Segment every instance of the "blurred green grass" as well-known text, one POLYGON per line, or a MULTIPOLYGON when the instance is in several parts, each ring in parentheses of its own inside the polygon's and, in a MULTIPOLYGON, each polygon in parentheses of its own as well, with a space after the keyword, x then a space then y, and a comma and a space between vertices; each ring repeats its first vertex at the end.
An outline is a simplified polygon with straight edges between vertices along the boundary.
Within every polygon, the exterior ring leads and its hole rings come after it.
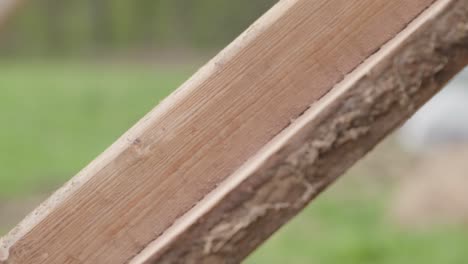
POLYGON ((298 217, 285 227, 249 258, 246 264, 260 263, 277 264, 287 263, 294 264, 306 264, 310 263, 325 264, 336 264, 340 263, 355 264, 412 264, 417 263, 434 264, 441 263, 460 264, 467 263, 468 255, 466 248, 468 244, 468 231, 460 226, 442 226, 429 230, 410 230, 397 227, 386 219, 385 205, 384 198, 354 199, 360 196, 358 192, 347 199, 340 198, 332 191, 321 196, 298 217))
MULTIPOLYGON (((0 132, 0 200, 22 199, 28 195, 47 192, 54 189, 72 176, 99 154, 141 117, 189 76, 195 67, 154 67, 150 66, 37 62, 0 64, 0 121, 2 125, 0 132)), ((460 226, 442 227, 424 231, 406 230, 395 226, 386 219, 386 196, 368 197, 358 188, 345 180, 322 197, 247 260, 249 264, 262 263, 274 264, 287 263, 295 264, 316 263, 332 264, 339 263, 361 264, 372 263, 388 264, 393 263, 424 263, 428 264, 445 263, 458 264, 467 263, 468 230, 460 226), (342 189, 350 190, 343 194, 342 189)))

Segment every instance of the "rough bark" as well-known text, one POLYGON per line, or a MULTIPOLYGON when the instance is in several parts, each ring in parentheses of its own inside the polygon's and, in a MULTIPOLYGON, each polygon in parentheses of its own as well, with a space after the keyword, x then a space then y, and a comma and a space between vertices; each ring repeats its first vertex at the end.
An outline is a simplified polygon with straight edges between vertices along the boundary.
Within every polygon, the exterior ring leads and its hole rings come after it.
POLYGON ((162 245, 157 241, 134 259, 133 263, 237 263, 242 260, 279 228, 304 208, 316 196, 419 108, 467 64, 468 55, 468 1, 464 0, 439 1, 440 8, 397 45, 383 49, 378 53, 387 53, 381 59, 367 61, 367 69, 350 78, 355 80, 337 87, 303 115, 297 122, 302 123, 270 156, 249 172, 245 179, 220 196, 219 201, 198 217, 194 223, 180 231, 162 245))
MULTIPOLYGON (((282 0, 181 87, 147 115, 107 150, 42 204, 5 237, 0 240, 0 262, 28 264, 75 263, 126 263, 163 234, 168 234, 168 228, 184 220, 194 206, 208 205, 203 198, 218 191, 221 184, 286 128, 315 102, 328 92, 350 72, 401 31, 436 0, 362 0, 358 1, 338 0, 282 0)), ((233 211, 233 218, 240 213, 233 211)))
POLYGON ((466 0, 439 0, 404 31, 332 90, 328 91, 341 77, 393 36, 432 1, 365 1, 373 8, 365 9, 362 1, 281 1, 277 9, 244 35, 191 81, 147 117, 79 175, 53 196, 0 243, 0 263, 122 263, 147 248, 133 259, 132 263, 238 263, 303 208, 318 194, 440 89, 467 62, 468 30, 468 4, 466 0), (335 27, 331 33, 339 34, 333 45, 323 32, 313 36, 304 32, 315 33, 311 10, 322 19, 336 23, 316 28, 323 31, 335 27), (318 80, 328 74, 326 67, 335 68, 336 72, 323 88, 327 94, 305 110, 315 96, 318 80), (391 17, 390 9, 407 11, 409 6, 413 9, 402 22, 397 19, 387 22, 391 30, 377 23, 382 16, 391 17), (334 9, 341 4, 349 4, 353 13, 337 26, 334 9), (355 20, 354 14, 367 10, 374 23, 355 20), (360 57, 347 59, 346 47, 360 57), (253 110, 243 105, 246 101, 257 107, 253 110), (228 135, 240 130, 236 141, 228 135), (292 117, 296 118, 301 117, 282 130, 292 117), (282 94, 287 100, 271 101, 282 94), (367 45, 364 55, 356 51, 367 45), (319 3, 329 8, 321 9, 313 3, 319 3), (169 158, 169 153, 179 154, 178 158, 169 158), (260 97, 275 90, 271 97, 260 97), (232 108, 218 106, 232 103, 232 108), (290 112, 277 110, 294 108, 290 112), (263 50, 269 55, 261 57, 263 50), (324 46, 328 50, 315 49, 324 46), (362 34, 355 33, 364 28, 362 34))

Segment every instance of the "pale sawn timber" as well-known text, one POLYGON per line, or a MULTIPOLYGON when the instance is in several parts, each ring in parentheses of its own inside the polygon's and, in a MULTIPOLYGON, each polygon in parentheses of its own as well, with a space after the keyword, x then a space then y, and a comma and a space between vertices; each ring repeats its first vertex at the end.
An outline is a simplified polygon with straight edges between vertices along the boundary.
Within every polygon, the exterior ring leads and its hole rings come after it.
MULTIPOLYGON (((388 105, 382 104, 383 113, 376 102, 387 102, 380 93, 385 88, 373 90, 362 85, 347 85, 350 77, 336 86, 347 75, 400 32, 434 1, 427 0, 405 1, 364 0, 360 1, 330 0, 283 0, 219 55, 134 127, 102 155, 28 217, 1 242, 4 263, 115 263, 138 262, 175 263, 238 262, 302 207, 321 189, 373 145, 399 120, 406 118, 409 112, 400 111, 396 116, 393 101, 396 97, 392 79, 388 79, 388 105), (310 158, 304 178, 298 177, 303 165, 310 158), (367 91, 369 102, 362 99, 360 91, 367 91), (319 178, 323 174, 323 180, 305 181, 306 177, 319 178), (366 139, 357 148, 355 142, 362 142, 363 134, 366 139), (340 87, 347 87, 343 93, 337 93, 340 87), (312 111, 314 117, 304 123, 312 111), (197 219, 189 219, 195 210, 197 219), (283 158, 296 165, 285 164, 283 158), (366 123, 371 117, 376 122, 366 123)), ((405 103, 415 102, 413 110, 419 101, 413 98, 429 98, 429 93, 419 92, 434 89, 416 89, 415 93, 405 93, 404 77, 399 92, 402 110, 405 103)), ((422 67, 420 79, 433 70, 432 65, 415 61, 412 70, 419 75, 417 63, 422 67)), ((365 81, 380 81, 370 73, 385 67, 383 58, 378 67, 365 74, 365 81)), ((449 78, 443 66, 436 75, 449 78)), ((423 81, 415 87, 436 87, 423 81)), ((407 60, 400 65, 407 67, 407 60)))
POLYGON ((238 263, 263 242, 273 233, 299 212, 312 200, 394 129, 406 120, 441 88, 468 63, 468 0, 440 0, 433 5, 403 32, 357 69, 273 140, 259 153, 233 175, 175 225, 130 263, 238 263))

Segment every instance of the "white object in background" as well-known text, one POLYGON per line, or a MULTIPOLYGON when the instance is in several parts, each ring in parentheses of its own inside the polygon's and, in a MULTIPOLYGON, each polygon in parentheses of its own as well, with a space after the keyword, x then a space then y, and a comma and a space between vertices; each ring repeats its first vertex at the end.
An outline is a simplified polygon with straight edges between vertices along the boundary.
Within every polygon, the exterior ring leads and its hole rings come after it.
POLYGON ((401 129, 398 136, 404 148, 411 151, 420 152, 455 144, 468 143, 468 70, 465 70, 444 89, 411 118, 401 129))
POLYGON ((19 0, 0 0, 0 19, 4 18, 2 17, 8 14, 12 8, 17 2, 19 0))

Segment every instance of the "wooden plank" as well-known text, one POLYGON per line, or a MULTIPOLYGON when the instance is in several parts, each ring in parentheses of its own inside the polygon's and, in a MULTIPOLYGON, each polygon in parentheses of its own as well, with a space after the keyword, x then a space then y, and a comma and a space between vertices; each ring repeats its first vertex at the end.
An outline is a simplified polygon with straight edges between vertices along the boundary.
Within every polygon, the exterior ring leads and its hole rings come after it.
MULTIPOLYGON (((337 0, 282 0, 278 4, 192 78, 149 114, 105 152, 42 205, 0 242, 0 256, 4 263, 126 263, 146 248, 140 260, 146 261, 163 256, 162 262, 172 263, 177 255, 188 261, 237 262, 272 231, 275 223, 281 223, 285 218, 280 217, 265 225, 264 233, 259 233, 239 247, 240 254, 214 254, 230 241, 219 243, 216 235, 204 247, 205 256, 197 255, 181 244, 179 251, 168 245, 179 245, 178 239, 168 239, 168 229, 177 228, 190 209, 209 205, 204 198, 215 196, 227 178, 240 180, 250 168, 259 166, 266 157, 260 156, 242 166, 265 146, 279 146, 274 136, 296 133, 304 140, 298 121, 291 122, 302 115, 312 104, 320 109, 329 96, 320 99, 333 87, 384 44, 404 29, 415 17, 432 4, 434 0, 365 0, 359 1, 337 0), (162 239, 170 250, 164 255, 160 249, 154 251, 147 245, 154 241, 156 245, 162 239)), ((284 216, 292 214, 293 208, 284 211, 281 206, 273 208, 265 207, 254 207, 255 214, 248 215, 264 225, 267 213, 275 211, 284 216)), ((247 188, 241 187, 234 198, 253 197, 250 187, 259 189, 267 176, 260 173, 247 188)), ((347 153, 340 149, 344 162, 331 171, 337 172, 348 165, 347 153)), ((231 196, 218 205, 225 209, 236 204, 231 196)), ((303 142, 292 137, 287 149, 299 148, 303 142)), ((353 129, 347 136, 359 138, 360 130, 353 129)), ((309 185, 294 186, 286 182, 285 187, 291 186, 291 190, 298 190, 309 185)), ((228 227, 221 222, 221 226, 213 225, 215 233, 228 227)), ((206 223, 216 224, 216 218, 222 215, 215 213, 215 218, 208 218, 206 223)), ((227 219, 236 219, 237 210, 232 212, 227 219)), ((247 221, 245 230, 250 231, 252 221, 247 221)), ((275 151, 272 160, 281 159, 275 151)), ((240 221, 235 230, 244 228, 240 221)), ((318 125, 316 118, 311 123, 318 125)), ((323 134, 323 128, 317 127, 323 134)))
POLYGON ((440 0, 432 6, 406 29, 347 77, 285 130, 269 143, 247 163, 160 237, 129 263, 238 263, 263 242, 274 232, 299 212, 312 200, 394 129, 407 119, 468 63, 468 0, 440 0))

